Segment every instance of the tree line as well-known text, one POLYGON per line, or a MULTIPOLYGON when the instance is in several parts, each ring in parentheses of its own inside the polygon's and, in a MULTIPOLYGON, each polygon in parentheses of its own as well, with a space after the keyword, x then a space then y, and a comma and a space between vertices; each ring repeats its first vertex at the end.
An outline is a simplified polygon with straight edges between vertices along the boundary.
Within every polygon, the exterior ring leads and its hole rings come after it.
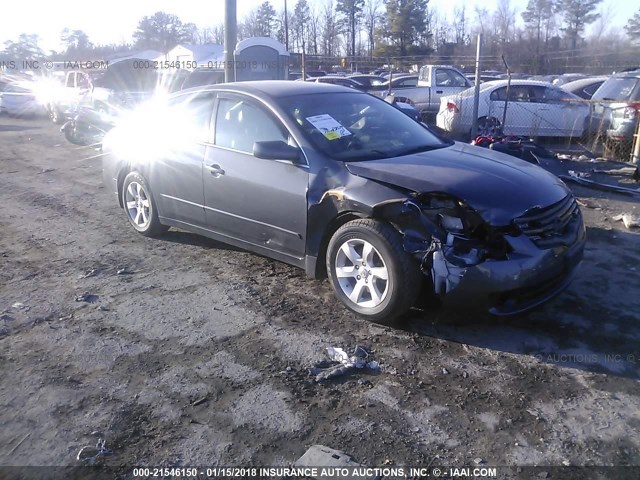
MULTIPOLYGON (((575 70, 601 65, 633 62, 639 50, 633 46, 640 44, 640 8, 628 21, 622 33, 609 28, 612 12, 601 7, 602 0, 529 0, 523 12, 518 12, 510 0, 498 0, 494 10, 479 6, 472 9, 463 5, 455 9, 451 18, 429 5, 427 0, 288 0, 289 7, 285 16, 284 2, 279 0, 277 9, 270 0, 266 0, 238 22, 238 40, 258 36, 272 37, 287 45, 291 52, 317 56, 332 57, 413 59, 435 56, 453 63, 470 63, 475 53, 475 39, 478 33, 483 33, 485 55, 496 60, 504 55, 517 60, 516 65, 530 73, 544 73, 560 69, 575 70), (591 33, 588 37, 584 34, 590 25, 591 33)), ((61 35, 63 50, 51 54, 48 58, 82 59, 104 57, 116 52, 149 49, 165 52, 179 44, 224 44, 224 23, 199 28, 194 23, 184 23, 176 15, 158 12, 140 19, 131 44, 111 45, 94 45, 84 31, 65 29, 61 35)), ((0 58, 36 59, 47 56, 39 47, 37 35, 22 34, 17 40, 6 42, 0 58)))

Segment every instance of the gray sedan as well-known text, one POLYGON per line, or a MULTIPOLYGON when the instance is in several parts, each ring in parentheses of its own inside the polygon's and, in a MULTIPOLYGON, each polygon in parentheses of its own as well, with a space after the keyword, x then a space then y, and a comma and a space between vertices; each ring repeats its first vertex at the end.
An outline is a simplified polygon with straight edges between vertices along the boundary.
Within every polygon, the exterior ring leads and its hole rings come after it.
POLYGON ((553 297, 569 283, 582 257, 585 233, 580 211, 570 191, 560 180, 536 166, 496 152, 445 140, 383 100, 345 87, 303 82, 261 81, 203 87, 174 94, 168 101, 148 105, 114 128, 104 139, 104 178, 132 225, 139 233, 153 237, 172 227, 195 232, 303 268, 312 277, 328 276, 335 293, 347 307, 373 321, 389 323, 413 306, 420 294, 438 297, 445 303, 480 306, 502 316, 527 310, 553 297))

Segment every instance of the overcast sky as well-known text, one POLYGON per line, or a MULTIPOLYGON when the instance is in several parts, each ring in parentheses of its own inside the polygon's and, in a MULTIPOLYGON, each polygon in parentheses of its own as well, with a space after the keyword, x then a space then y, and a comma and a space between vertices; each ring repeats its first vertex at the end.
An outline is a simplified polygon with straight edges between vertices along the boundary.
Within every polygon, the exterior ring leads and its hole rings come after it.
MULTIPOLYGON (((3 6, 2 25, 0 32, 0 47, 6 40, 17 40, 20 33, 37 33, 41 38, 41 45, 45 50, 60 49, 60 33, 65 28, 84 30, 93 43, 100 44, 131 42, 131 36, 141 18, 159 11, 176 14, 184 22, 193 22, 200 28, 215 25, 224 20, 224 0, 111 0, 107 1, 73 0, 50 1, 16 0, 3 6)), ((632 0, 603 0, 601 7, 610 19, 610 28, 620 30, 637 9, 637 2, 632 0)), ((497 0, 429 0, 430 7, 452 19, 454 9, 466 3, 469 13, 477 3, 490 11, 495 9, 497 0)), ((238 20, 259 5, 265 0, 237 0, 238 20)), ((527 0, 511 0, 512 5, 517 9, 517 20, 521 21, 520 14, 527 4, 527 0)), ((277 10, 283 7, 284 0, 270 0, 277 10)), ((311 5, 320 5, 328 0, 308 0, 311 5)), ((289 8, 291 12, 296 0, 288 0, 289 8)))

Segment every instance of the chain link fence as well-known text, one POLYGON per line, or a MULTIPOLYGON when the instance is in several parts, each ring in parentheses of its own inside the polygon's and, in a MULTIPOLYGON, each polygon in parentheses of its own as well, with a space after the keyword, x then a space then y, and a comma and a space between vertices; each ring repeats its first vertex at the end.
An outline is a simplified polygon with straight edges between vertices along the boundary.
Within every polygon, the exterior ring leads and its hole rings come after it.
MULTIPOLYGON (((579 98, 563 87, 569 82, 596 77, 601 83, 615 72, 623 71, 626 66, 614 60, 609 66, 600 59, 588 68, 572 69, 552 75, 531 75, 526 73, 527 65, 510 65, 510 76, 506 73, 502 59, 495 56, 481 57, 483 67, 478 104, 478 135, 502 135, 532 138, 550 142, 562 149, 582 151, 593 156, 622 161, 630 161, 640 120, 640 69, 636 79, 621 90, 593 98, 579 98)), ((473 68, 477 58, 469 56, 348 57, 305 55, 292 54, 290 71, 304 71, 346 75, 354 73, 382 73, 393 71, 395 78, 401 74, 417 74, 422 65, 446 65, 456 67, 471 80, 475 80, 473 68)), ((474 89, 440 96, 435 88, 435 109, 432 101, 431 111, 422 110, 424 120, 448 137, 464 141, 472 141, 474 89)), ((411 104, 410 89, 393 88, 392 93, 411 104)), ((582 97, 588 97, 596 91, 599 84, 573 90, 582 97)))

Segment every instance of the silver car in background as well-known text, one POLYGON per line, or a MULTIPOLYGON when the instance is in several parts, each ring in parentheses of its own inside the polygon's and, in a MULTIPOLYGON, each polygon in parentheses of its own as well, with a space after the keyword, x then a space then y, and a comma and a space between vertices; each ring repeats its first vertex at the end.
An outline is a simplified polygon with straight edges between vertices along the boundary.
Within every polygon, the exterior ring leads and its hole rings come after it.
MULTIPOLYGON (((582 137, 590 111, 589 104, 577 96, 547 82, 520 80, 512 80, 509 89, 509 97, 507 103, 507 79, 482 83, 480 87, 480 95, 478 115, 478 135, 494 135, 499 134, 536 137, 582 137), (506 121, 502 124, 506 106, 506 121)), ((473 118, 473 105, 475 89, 471 87, 460 94, 442 98, 436 124, 440 128, 458 137, 470 137, 473 118)))

